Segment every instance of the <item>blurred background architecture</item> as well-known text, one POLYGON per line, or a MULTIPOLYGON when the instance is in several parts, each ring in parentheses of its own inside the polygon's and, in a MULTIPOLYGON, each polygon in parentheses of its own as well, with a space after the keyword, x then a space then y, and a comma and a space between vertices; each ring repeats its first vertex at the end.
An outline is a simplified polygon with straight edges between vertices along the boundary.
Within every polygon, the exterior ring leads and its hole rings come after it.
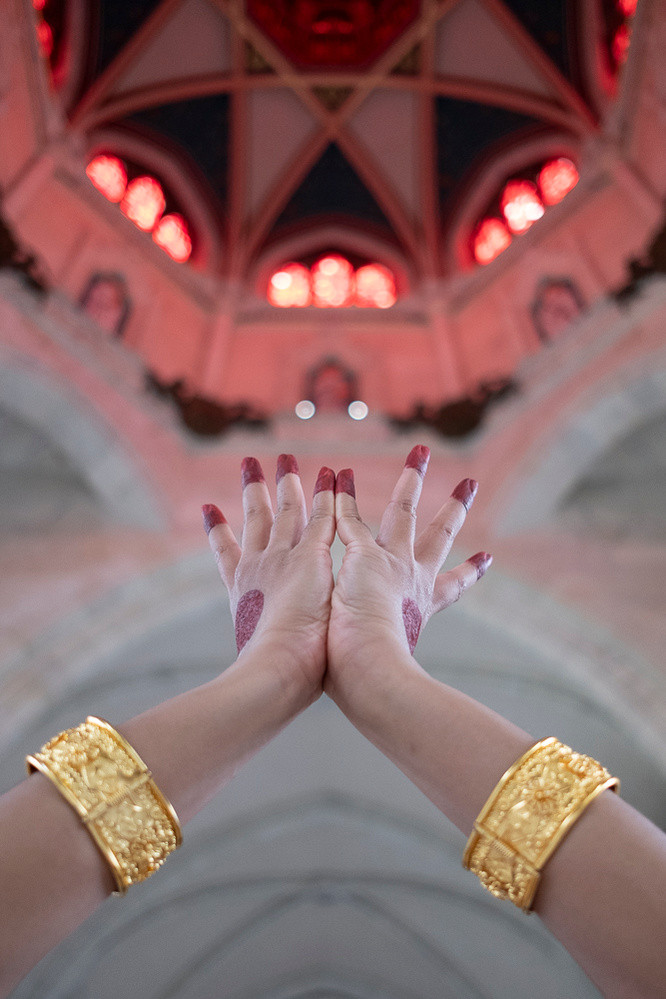
MULTIPOLYGON (((307 489, 321 464, 355 467, 361 513, 374 526, 409 448, 421 441, 433 450, 420 512, 425 522, 465 475, 482 483, 456 554, 490 550, 496 561, 483 582, 425 630, 416 652, 426 669, 501 711, 538 737, 552 734, 601 759, 622 778, 624 796, 662 826, 666 823, 666 335, 666 8, 657 0, 2 0, 0 43, 0 545, 2 598, 0 651, 1 788, 21 779, 24 753, 92 711, 116 722, 214 675, 234 658, 231 615, 201 528, 200 504, 215 501, 240 528, 240 458, 254 453, 270 472, 279 451, 296 453, 307 489)), ((15 999, 449 999, 567 999, 599 995, 539 923, 495 902, 459 864, 465 839, 323 698, 259 755, 187 830, 186 845, 153 882, 108 905, 32 972, 15 999)))

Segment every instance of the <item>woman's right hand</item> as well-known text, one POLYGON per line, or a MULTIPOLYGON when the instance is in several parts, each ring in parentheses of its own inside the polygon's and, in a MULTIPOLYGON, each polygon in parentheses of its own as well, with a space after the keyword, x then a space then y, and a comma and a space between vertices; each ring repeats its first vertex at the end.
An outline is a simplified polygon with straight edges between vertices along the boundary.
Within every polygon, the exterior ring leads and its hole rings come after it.
POLYGON ((416 511, 429 458, 429 449, 419 445, 412 449, 384 513, 376 540, 360 517, 356 501, 353 473, 350 468, 339 472, 336 479, 336 509, 337 531, 346 548, 341 568, 333 591, 328 634, 328 667, 325 690, 334 698, 348 699, 357 684, 382 680, 382 655, 391 650, 412 654, 421 629, 432 615, 453 603, 486 571, 493 558, 482 551, 441 575, 439 570, 464 522, 477 490, 477 483, 469 478, 459 483, 432 521, 416 539, 416 511))

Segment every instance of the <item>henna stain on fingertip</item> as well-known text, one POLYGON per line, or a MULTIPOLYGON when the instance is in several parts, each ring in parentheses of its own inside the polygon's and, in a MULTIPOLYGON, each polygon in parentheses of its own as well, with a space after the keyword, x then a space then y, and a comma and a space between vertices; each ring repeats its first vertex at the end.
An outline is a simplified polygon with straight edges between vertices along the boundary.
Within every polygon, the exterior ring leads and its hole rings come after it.
POLYGON ((462 503, 465 507, 466 511, 469 511, 478 490, 478 482, 470 478, 466 478, 459 483, 451 494, 451 498, 455 499, 462 503))
POLYGON ((404 626, 410 652, 413 653, 417 643, 422 623, 422 615, 416 603, 410 598, 404 598, 402 605, 402 613, 404 626))
POLYGON ((470 558, 469 562, 474 565, 477 571, 477 580, 483 576, 492 562, 493 556, 486 552, 479 552, 470 558))
POLYGON ((421 445, 416 445, 410 452, 406 460, 405 467, 413 468, 423 478, 427 469, 430 458, 430 450, 427 446, 421 445))
POLYGON ((241 482, 243 490, 249 483, 261 482, 265 481, 262 468, 258 460, 253 457, 246 457, 242 460, 241 467, 241 482))
POLYGON ((262 612, 264 604, 264 597, 263 592, 257 589, 253 589, 246 592, 240 599, 236 610, 235 623, 235 634, 238 653, 253 635, 262 612))
POLYGON ((299 473, 299 469, 297 461, 293 454, 280 454, 277 460, 276 483, 279 483, 284 476, 290 473, 298 475, 299 473))
POLYGON ((204 528, 208 536, 213 527, 227 522, 223 514, 215 504, 204 504, 202 507, 202 513, 204 528))
POLYGON ((330 490, 331 491, 335 490, 336 479, 335 474, 332 469, 324 466, 320 469, 314 488, 313 495, 316 495, 321 492, 330 490))
POLYGON ((336 494, 341 493, 345 493, 349 495, 353 498, 356 498, 356 495, 354 479, 354 474, 352 469, 344 469, 337 473, 335 484, 335 490, 336 494))

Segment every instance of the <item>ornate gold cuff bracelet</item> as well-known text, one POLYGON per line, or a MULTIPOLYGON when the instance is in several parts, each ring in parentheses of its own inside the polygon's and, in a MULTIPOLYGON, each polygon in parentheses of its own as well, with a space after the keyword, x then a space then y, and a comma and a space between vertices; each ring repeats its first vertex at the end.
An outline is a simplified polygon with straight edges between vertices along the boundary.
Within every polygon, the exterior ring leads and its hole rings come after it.
POLYGON ((122 736, 104 720, 89 716, 85 723, 61 733, 50 741, 37 753, 26 758, 29 773, 38 770, 49 778, 79 816, 113 873, 118 893, 124 894, 130 885, 148 878, 182 842, 180 823, 173 808, 156 786, 146 765, 122 736))
POLYGON ((463 854, 463 866, 473 871, 488 890, 497 897, 509 900, 526 911, 530 911, 543 867, 557 847, 589 804, 605 789, 619 791, 620 783, 599 763, 590 757, 577 753, 551 736, 539 742, 528 750, 502 777, 479 814, 463 854))

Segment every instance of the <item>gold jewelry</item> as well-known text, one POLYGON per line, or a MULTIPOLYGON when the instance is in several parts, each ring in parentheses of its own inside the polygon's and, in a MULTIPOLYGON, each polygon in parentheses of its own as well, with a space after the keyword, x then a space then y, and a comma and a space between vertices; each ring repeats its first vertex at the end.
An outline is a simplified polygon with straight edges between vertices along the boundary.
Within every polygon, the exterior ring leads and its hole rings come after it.
POLYGON ((602 765, 590 757, 576 753, 552 736, 535 744, 503 775, 479 814, 463 854, 463 866, 475 872, 483 885, 496 897, 509 900, 526 911, 530 910, 544 865, 588 805, 606 788, 619 792, 620 784, 602 765))
POLYGON ((79 816, 113 873, 118 893, 124 894, 132 883, 148 878, 182 842, 181 826, 174 809, 156 786, 146 765, 125 739, 106 721, 89 715, 85 723, 57 735, 37 753, 26 757, 29 773, 38 770, 49 778, 79 816))

